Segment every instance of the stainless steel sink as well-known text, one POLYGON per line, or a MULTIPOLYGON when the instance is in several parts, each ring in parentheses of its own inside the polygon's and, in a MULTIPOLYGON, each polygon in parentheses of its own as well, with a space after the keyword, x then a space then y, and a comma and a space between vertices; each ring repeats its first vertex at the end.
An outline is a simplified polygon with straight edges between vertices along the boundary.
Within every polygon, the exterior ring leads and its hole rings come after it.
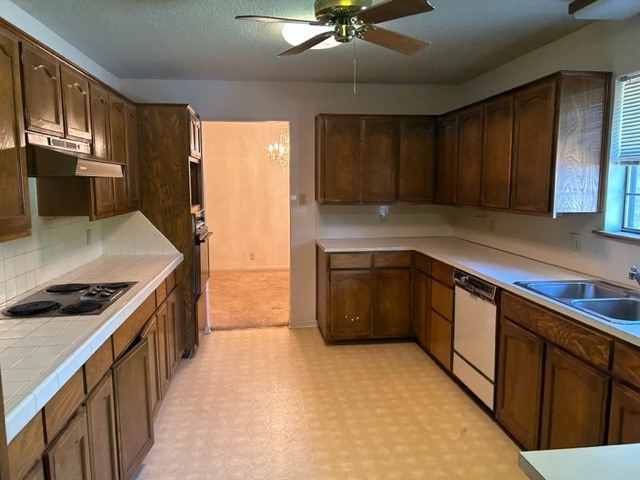
POLYGON ((594 313, 611 319, 620 320, 627 322, 640 322, 640 298, 615 298, 617 299, 575 300, 571 303, 577 308, 594 313))
POLYGON ((548 281, 515 282, 515 284, 527 289, 578 309, 587 314, 596 316, 608 321, 620 323, 640 322, 640 292, 638 291, 600 281, 579 280, 559 281, 548 281))
POLYGON ((617 298, 627 296, 624 291, 614 286, 610 286, 602 282, 580 281, 540 281, 538 282, 515 282, 517 284, 541 294, 547 296, 557 299, 587 299, 610 298, 617 298))

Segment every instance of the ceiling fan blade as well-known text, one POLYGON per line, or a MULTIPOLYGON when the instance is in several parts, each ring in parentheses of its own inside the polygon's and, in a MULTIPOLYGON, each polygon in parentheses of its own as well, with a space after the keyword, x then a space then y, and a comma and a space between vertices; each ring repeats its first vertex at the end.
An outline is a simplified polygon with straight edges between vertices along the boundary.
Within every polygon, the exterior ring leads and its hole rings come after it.
POLYGON ((292 48, 278 55, 279 56, 286 56, 295 55, 303 52, 331 37, 334 35, 334 31, 328 31, 319 34, 292 48))
POLYGON ((294 19, 279 17, 267 16, 245 15, 240 15, 235 17, 236 20, 247 20, 265 23, 288 23, 297 24, 314 25, 319 26, 323 24, 317 21, 311 20, 294 19))
POLYGON ((355 15, 355 18, 366 24, 376 24, 399 18, 432 11, 435 8, 426 0, 388 0, 377 4, 355 15))
POLYGON ((430 42, 411 37, 378 27, 374 26, 369 26, 362 28, 358 31, 358 37, 364 40, 395 51, 407 55, 411 55, 419 52, 431 43, 430 42))

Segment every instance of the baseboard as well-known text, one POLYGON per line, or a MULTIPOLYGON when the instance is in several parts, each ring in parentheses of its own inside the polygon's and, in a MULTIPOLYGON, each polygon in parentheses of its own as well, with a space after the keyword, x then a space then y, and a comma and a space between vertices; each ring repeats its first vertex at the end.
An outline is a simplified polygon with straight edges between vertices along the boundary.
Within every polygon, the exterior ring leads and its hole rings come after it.
POLYGON ((289 325, 290 330, 291 329, 306 328, 317 328, 318 326, 318 322, 314 319, 310 319, 306 320, 303 320, 291 321, 289 325))
POLYGON ((290 267, 270 267, 264 266, 266 267, 243 267, 233 268, 211 269, 210 271, 211 273, 220 272, 243 271, 286 271, 290 270, 290 267))

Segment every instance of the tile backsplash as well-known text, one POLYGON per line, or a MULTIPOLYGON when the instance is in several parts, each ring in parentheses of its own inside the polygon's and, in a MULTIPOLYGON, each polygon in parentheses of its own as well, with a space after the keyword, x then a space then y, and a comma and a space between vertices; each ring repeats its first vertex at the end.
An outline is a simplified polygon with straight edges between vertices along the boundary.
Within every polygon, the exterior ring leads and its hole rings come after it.
POLYGON ((38 217, 35 179, 30 178, 29 182, 32 223, 32 236, 0 243, 0 305, 5 303, 35 287, 45 284, 68 271, 80 266, 103 255, 155 255, 175 253, 176 249, 140 212, 136 212, 96 221, 89 221, 88 217, 38 217))

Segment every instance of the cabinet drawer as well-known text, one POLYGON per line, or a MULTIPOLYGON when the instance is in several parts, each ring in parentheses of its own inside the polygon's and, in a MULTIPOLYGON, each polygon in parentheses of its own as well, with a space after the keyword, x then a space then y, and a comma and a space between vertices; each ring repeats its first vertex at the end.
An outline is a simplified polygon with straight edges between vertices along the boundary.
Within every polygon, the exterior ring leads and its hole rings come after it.
POLYGON ((84 398, 84 386, 82 370, 78 370, 49 401, 43 408, 44 416, 45 431, 47 443, 51 442, 62 429, 84 398))
POLYGON ((156 299, 155 294, 151 294, 117 330, 113 335, 113 352, 115 360, 123 353, 126 348, 134 339, 142 329, 156 309, 156 299))
POLYGON ((543 337, 570 352, 576 356, 602 369, 608 369, 611 349, 611 340, 574 323, 570 320, 529 302, 516 297, 507 293, 502 294, 502 314, 516 323, 543 337))
POLYGON ((352 268, 371 268, 372 262, 372 253, 337 253, 335 254, 330 254, 329 266, 331 269, 352 268))
POLYGON ((160 285, 156 288, 155 292, 156 298, 156 305, 160 305, 166 298, 168 289, 167 291, 166 281, 164 281, 160 283, 160 285))
POLYGON ((630 383, 639 388, 640 388, 640 349, 617 342, 615 341, 613 359, 613 373, 621 379, 630 383))
POLYGON ((379 252, 374 254, 374 267, 411 267, 411 260, 412 256, 411 252, 379 252))
POLYGON ((171 292, 175 286, 176 285, 175 270, 169 274, 165 280, 166 292, 171 292))
POLYGON ((413 267, 421 271, 427 275, 431 275, 432 267, 432 259, 426 255, 420 254, 413 252, 413 267))
POLYGON ((431 285, 431 307, 451 323, 453 319, 453 290, 449 288, 441 283, 434 281, 431 285))
POLYGON ((39 411, 34 418, 26 425, 8 445, 8 451, 10 478, 12 480, 17 480, 22 479, 25 474, 35 466, 44 449, 44 443, 43 420, 39 411))
POLYGON ((107 372, 113 364, 112 340, 109 338, 87 361, 84 366, 85 382, 87 393, 90 393, 100 380, 107 372))
POLYGON ((450 287, 453 287, 453 267, 437 260, 433 260, 431 274, 433 278, 450 287))

